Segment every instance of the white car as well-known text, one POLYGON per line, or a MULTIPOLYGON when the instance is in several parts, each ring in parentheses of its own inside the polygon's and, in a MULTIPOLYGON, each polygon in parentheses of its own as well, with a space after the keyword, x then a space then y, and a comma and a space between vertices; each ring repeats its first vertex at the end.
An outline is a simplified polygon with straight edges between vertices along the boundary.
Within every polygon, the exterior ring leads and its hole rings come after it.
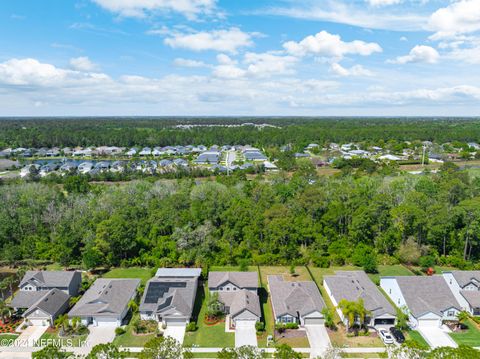
POLYGON ((391 334, 389 333, 384 329, 379 329, 378 332, 380 337, 385 344, 394 344, 394 340, 391 334))

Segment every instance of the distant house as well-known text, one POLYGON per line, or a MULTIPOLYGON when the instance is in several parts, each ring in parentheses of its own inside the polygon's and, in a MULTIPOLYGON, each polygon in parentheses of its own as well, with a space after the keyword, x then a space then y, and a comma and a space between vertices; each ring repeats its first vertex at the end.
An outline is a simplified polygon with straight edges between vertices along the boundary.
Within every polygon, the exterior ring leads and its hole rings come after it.
POLYGON ((126 152, 126 155, 130 157, 135 156, 137 153, 138 152, 136 148, 132 148, 126 152))
POLYGON ((243 155, 246 161, 262 161, 262 162, 267 160, 267 158, 263 153, 256 149, 249 149, 243 151, 243 155))
POLYGON ((208 151, 201 153, 194 161, 194 163, 199 164, 218 164, 221 154, 220 152, 216 151, 208 151))
POLYGON ((222 305, 225 312, 229 315, 233 327, 239 320, 246 321, 259 321, 261 317, 261 311, 259 298, 257 293, 259 285, 257 272, 209 272, 208 285, 210 293, 218 293, 218 300, 222 305))
POLYGON ((145 320, 151 319, 156 320, 167 325, 185 325, 191 319, 197 289, 198 283, 198 279, 201 274, 201 269, 197 268, 159 268, 156 273, 155 277, 149 280, 146 285, 140 304, 139 310, 141 318, 145 320))
POLYGON ((269 161, 264 161, 263 165, 266 172, 267 171, 274 172, 278 171, 278 167, 273 163, 269 161))
POLYGON ((325 304, 317 286, 313 281, 308 281, 296 282, 284 281, 283 277, 278 275, 271 275, 267 277, 269 289, 271 297, 274 316, 276 323, 298 323, 299 325, 320 324, 324 324, 324 318, 322 312, 325 304))
POLYGON ((80 164, 77 169, 79 173, 85 174, 90 172, 94 167, 93 163, 91 162, 84 162, 80 164))
POLYGON ((117 279, 101 278, 96 280, 75 305, 68 313, 69 318, 79 317, 83 325, 104 326, 112 326, 117 327, 122 325, 122 322, 129 310, 128 303, 135 298, 137 289, 140 283, 140 279, 117 279))
POLYGON ((391 154, 387 154, 379 157, 380 160, 393 161, 399 161, 403 159, 399 157, 391 154))
POLYGON ((139 154, 141 156, 149 156, 153 153, 152 152, 151 148, 147 147, 146 147, 142 149, 139 154))
POLYGON ((77 295, 82 281, 81 273, 77 271, 27 271, 19 285, 19 290, 9 305, 16 310, 23 313, 22 315, 30 324, 44 326, 53 324, 57 316, 64 313, 68 308, 68 303, 71 296, 77 295))
POLYGON ((380 281, 380 286, 396 305, 400 308, 406 308, 409 315, 410 325, 414 329, 418 327, 440 327, 445 320, 457 321, 457 314, 462 310, 460 305, 442 276, 399 276, 395 277, 382 277, 380 281))
POLYGON ((366 317, 365 325, 370 326, 386 325, 393 326, 396 322, 396 311, 393 307, 377 287, 370 279, 364 271, 338 271, 333 275, 324 276, 324 287, 328 295, 337 309, 338 314, 344 323, 347 324, 349 320, 343 314, 338 306, 341 300, 344 299, 351 302, 355 302, 362 298, 365 308, 370 314, 366 317))
POLYGON ((471 315, 480 316, 480 270, 472 271, 461 271, 455 270, 453 271, 447 271, 443 272, 443 277, 460 305, 461 305, 462 309, 468 311, 471 315))

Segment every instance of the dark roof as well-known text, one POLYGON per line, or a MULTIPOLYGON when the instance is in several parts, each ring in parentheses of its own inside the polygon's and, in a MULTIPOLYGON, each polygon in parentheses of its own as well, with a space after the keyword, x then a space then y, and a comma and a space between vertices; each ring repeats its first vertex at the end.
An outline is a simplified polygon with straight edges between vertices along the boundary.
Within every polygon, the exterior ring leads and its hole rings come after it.
POLYGON ((321 312, 325 305, 325 304, 317 286, 313 281, 308 281, 296 282, 284 281, 282 276, 275 275, 271 275, 267 277, 275 316, 281 316, 287 314, 296 317, 299 315, 302 317, 307 315, 315 311, 321 312))
POLYGON ((66 304, 69 300, 70 296, 64 292, 55 288, 47 292, 42 292, 44 295, 31 306, 23 313, 23 317, 27 317, 34 311, 38 309, 52 316, 56 316, 59 312, 66 304))
POLYGON ((217 272, 213 271, 209 273, 208 280, 208 284, 209 288, 215 288, 227 282, 230 282, 240 288, 258 288, 258 272, 217 272))
POLYGON ((331 276, 324 276, 324 280, 331 292, 337 303, 343 299, 350 301, 356 301, 363 298, 365 309, 373 313, 377 317, 386 314, 396 315, 396 312, 390 303, 380 291, 376 285, 369 278, 364 271, 337 271, 335 275, 331 276))
POLYGON ((98 315, 110 317, 116 317, 123 313, 129 302, 134 295, 138 286, 140 283, 140 279, 115 279, 101 278, 96 280, 93 284, 70 311, 68 314, 69 317, 82 316, 94 316, 98 315))

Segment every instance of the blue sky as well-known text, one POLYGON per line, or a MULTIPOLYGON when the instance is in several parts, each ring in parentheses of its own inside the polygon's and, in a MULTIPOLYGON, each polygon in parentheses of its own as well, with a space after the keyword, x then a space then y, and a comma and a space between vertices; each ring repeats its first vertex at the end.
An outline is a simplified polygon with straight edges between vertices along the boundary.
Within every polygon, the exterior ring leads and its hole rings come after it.
POLYGON ((49 115, 374 115, 378 116, 415 115, 480 115, 480 0, 151 0, 1 0, 0 8, 0 116, 49 115))

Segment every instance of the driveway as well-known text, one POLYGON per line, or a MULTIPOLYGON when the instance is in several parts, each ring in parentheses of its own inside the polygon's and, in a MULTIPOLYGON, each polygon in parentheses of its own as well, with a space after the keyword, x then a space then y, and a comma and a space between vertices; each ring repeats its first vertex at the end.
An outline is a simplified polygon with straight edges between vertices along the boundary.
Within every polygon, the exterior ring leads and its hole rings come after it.
POLYGON ((181 344, 183 344, 186 328, 186 324, 181 324, 183 325, 167 325, 167 327, 164 332, 164 336, 168 336, 173 338, 179 342, 181 344))
POLYGON ((431 347, 434 348, 445 346, 452 347, 457 347, 457 345, 451 337, 442 328, 426 326, 418 326, 418 330, 420 333, 431 347))
POLYGON ((93 347, 99 344, 104 344, 113 342, 115 335, 116 326, 93 326, 88 326, 89 334, 86 339, 85 345, 79 347, 71 348, 66 348, 73 352, 77 355, 85 355, 89 353, 93 347))
POLYGON ((247 345, 257 347, 258 345, 257 341, 255 325, 255 321, 251 320, 247 320, 243 321, 241 320, 237 320, 235 328, 235 347, 239 347, 247 345))
POLYGON ((29 326, 18 336, 17 340, 18 346, 34 346, 35 344, 45 332, 48 328, 48 326, 29 326))
POLYGON ((327 331, 324 325, 320 324, 309 324, 304 326, 305 327, 310 345, 311 349, 311 357, 315 358, 323 356, 325 352, 331 344, 327 331))

